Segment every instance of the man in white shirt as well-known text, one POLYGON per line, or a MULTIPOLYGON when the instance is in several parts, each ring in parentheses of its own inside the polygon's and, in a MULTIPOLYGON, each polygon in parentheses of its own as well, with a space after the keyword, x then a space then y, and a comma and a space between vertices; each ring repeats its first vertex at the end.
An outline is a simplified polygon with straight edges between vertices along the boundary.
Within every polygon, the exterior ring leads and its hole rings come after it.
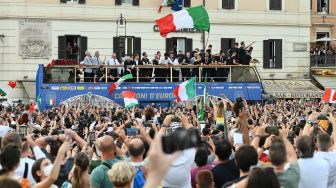
POLYGON ((91 55, 89 51, 86 51, 85 54, 86 55, 84 59, 83 64, 85 65, 84 76, 84 82, 92 82, 93 80, 93 68, 92 70, 93 61, 91 55))
POLYGON ((16 174, 24 178, 27 178, 29 182, 31 187, 33 187, 36 183, 32 175, 32 167, 35 162, 35 160, 31 159, 28 157, 29 153, 28 151, 29 147, 33 147, 33 152, 35 156, 36 160, 46 157, 42 150, 37 146, 36 146, 34 141, 33 140, 31 135, 27 135, 27 141, 23 143, 21 137, 18 133, 14 132, 10 132, 4 137, 3 137, 1 145, 3 147, 10 143, 12 143, 16 145, 20 148, 21 152, 21 155, 19 167, 15 170, 16 174), (27 173, 27 177, 24 177, 25 172, 27 173))
MULTIPOLYGON (((331 143, 331 138, 329 134, 323 133, 318 135, 317 140, 317 144, 318 152, 315 153, 315 157, 323 159, 327 161, 329 165, 329 172, 328 183, 327 188, 332 188, 336 187, 336 143, 331 149, 332 144, 331 143)), ((336 137, 336 124, 335 120, 336 119, 331 116, 330 115, 329 121, 333 126, 333 139, 335 143, 336 137)))
MULTIPOLYGON (((299 188, 315 188, 317 187, 322 188, 326 188, 328 183, 329 171, 329 165, 327 161, 316 156, 314 156, 315 146, 315 145, 314 141, 312 137, 307 135, 306 135, 299 137, 299 138, 296 143, 296 147, 300 158, 298 162, 300 169, 300 175, 299 188)), ((307 127, 310 124, 306 124, 307 127)))
MULTIPOLYGON (((109 66, 113 66, 120 65, 120 64, 117 58, 116 57, 116 53, 112 53, 112 54, 111 58, 107 61, 107 65, 109 66)), ((118 72, 116 67, 112 68, 110 68, 110 70, 109 77, 110 77, 109 81, 115 81, 115 78, 118 77, 118 72)))

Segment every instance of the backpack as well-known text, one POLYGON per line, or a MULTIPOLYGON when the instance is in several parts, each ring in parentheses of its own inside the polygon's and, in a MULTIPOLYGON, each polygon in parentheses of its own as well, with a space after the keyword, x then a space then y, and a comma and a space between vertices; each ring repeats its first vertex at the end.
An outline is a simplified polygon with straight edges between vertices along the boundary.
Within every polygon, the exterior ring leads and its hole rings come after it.
POLYGON ((145 180, 143 171, 139 168, 137 168, 136 172, 136 176, 135 174, 134 179, 133 188, 140 188, 144 187, 146 181, 145 180))
POLYGON ((25 167, 24 174, 22 179, 20 179, 19 183, 21 184, 22 188, 31 188, 30 184, 28 178, 27 180, 29 167, 28 163, 25 163, 25 167))

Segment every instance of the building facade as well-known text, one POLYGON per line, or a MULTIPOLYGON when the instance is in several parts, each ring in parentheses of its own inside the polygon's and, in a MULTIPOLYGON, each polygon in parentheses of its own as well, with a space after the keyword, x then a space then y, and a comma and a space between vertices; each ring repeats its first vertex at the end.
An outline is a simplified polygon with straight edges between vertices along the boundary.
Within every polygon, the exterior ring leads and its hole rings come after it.
POLYGON ((336 28, 334 27, 336 22, 336 2, 331 0, 311 0, 311 21, 312 25, 311 30, 311 43, 313 43, 314 44, 316 40, 324 37, 328 37, 334 39, 336 38, 336 28))
MULTIPOLYGON (((123 50, 124 55, 129 55, 133 52, 147 52, 152 59, 157 51, 164 52, 173 47, 183 51, 191 50, 197 48, 202 48, 202 35, 199 31, 189 30, 169 34, 167 38, 161 37, 155 24, 155 20, 169 13, 170 9, 166 7, 162 13, 158 13, 158 9, 161 3, 159 0, 42 0, 1 0, 0 5, 0 32, 3 36, 1 41, 0 82, 8 80, 34 80, 38 64, 48 64, 53 59, 67 57, 67 43, 77 44, 80 50, 78 57, 82 58, 86 49, 93 53, 98 50, 102 60, 107 60, 116 49, 123 50), (121 14, 126 20, 126 28, 118 29, 116 21, 121 14), (125 39, 116 41, 116 35, 126 35, 125 39)), ((311 39, 311 17, 310 13, 311 7, 310 2, 305 0, 207 0, 184 0, 184 7, 201 5, 204 3, 210 17, 211 26, 210 33, 205 36, 208 44, 212 44, 214 53, 230 48, 234 43, 244 41, 246 45, 254 42, 253 58, 261 61, 257 65, 264 79, 280 79, 305 78, 309 73, 309 43, 311 39)), ((32 98, 28 91, 18 89, 16 94, 10 96, 14 98, 32 98)))

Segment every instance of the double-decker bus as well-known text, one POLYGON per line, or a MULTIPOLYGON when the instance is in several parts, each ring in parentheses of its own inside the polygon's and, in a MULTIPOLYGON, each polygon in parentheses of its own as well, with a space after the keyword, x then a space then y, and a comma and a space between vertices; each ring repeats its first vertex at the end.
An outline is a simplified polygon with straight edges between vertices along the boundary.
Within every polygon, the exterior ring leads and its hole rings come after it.
MULTIPOLYGON (((199 96, 203 95, 205 84, 205 71, 212 72, 214 75, 209 75, 206 83, 208 95, 216 96, 221 98, 225 96, 233 101, 238 97, 242 97, 247 100, 252 101, 258 101, 262 99, 262 85, 260 76, 255 66, 202 65, 178 65, 174 66, 156 65, 122 66, 109 66, 105 65, 100 67, 104 72, 104 76, 95 82, 84 82, 83 72, 86 67, 79 65, 62 65, 61 64, 44 66, 39 64, 36 81, 36 95, 41 101, 41 109, 49 108, 63 104, 68 105, 72 104, 89 103, 97 106, 106 107, 117 105, 123 106, 124 104, 121 92, 127 90, 135 92, 138 100, 140 107, 155 104, 167 107, 173 104, 176 99, 173 93, 175 87, 187 78, 183 78, 180 71, 178 75, 173 73, 173 70, 184 70, 191 73, 192 76, 196 76, 197 81, 196 86, 196 94, 199 96), (110 70, 119 68, 122 69, 133 69, 134 79, 122 84, 110 95, 109 92, 109 87, 111 83, 116 82, 119 78, 110 79, 108 75, 110 70), (150 78, 145 79, 140 76, 143 69, 149 70, 157 74, 150 78), (159 69, 164 70, 166 74, 161 75, 162 71, 157 73, 159 69), (222 75, 217 73, 220 71, 225 73, 222 75)), ((91 66, 87 68, 91 68, 100 68, 91 66)))

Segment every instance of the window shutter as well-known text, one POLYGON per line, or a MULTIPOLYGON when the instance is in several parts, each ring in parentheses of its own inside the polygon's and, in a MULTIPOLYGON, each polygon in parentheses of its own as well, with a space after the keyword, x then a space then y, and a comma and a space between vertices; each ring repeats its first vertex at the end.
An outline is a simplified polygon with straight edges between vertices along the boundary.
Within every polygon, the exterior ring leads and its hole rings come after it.
POLYGON ((139 37, 134 37, 133 42, 133 56, 136 54, 138 54, 141 60, 141 38, 139 37))
POLYGON ((192 52, 193 48, 193 40, 189 38, 186 38, 185 41, 185 49, 186 51, 184 52, 190 51, 188 52, 192 52))
POLYGON ((66 37, 64 36, 58 36, 58 59, 66 59, 66 37))
POLYGON ((78 0, 78 3, 81 4, 85 4, 85 0, 78 0))
POLYGON ((66 0, 60 0, 60 3, 66 3, 66 0))
POLYGON ((235 0, 229 0, 229 9, 234 9, 235 7, 235 0))
POLYGON ((280 39, 276 40, 275 41, 275 68, 280 69, 282 69, 282 40, 280 39))
POLYGON ((184 0, 184 7, 190 7, 191 5, 191 4, 190 0, 184 0))
POLYGON ((165 53, 168 52, 172 49, 173 49, 173 38, 166 38, 166 49, 165 53))
POLYGON ((80 60, 83 60, 85 57, 85 53, 87 50, 87 37, 85 37, 81 36, 80 39, 80 51, 81 57, 80 55, 80 60))
POLYGON ((229 0, 222 0, 222 9, 228 9, 229 7, 229 0))
POLYGON ((115 0, 115 5, 121 5, 121 0, 115 0))
POLYGON ((263 43, 263 68, 266 69, 270 68, 270 41, 268 40, 264 40, 263 43))
POLYGON ((139 0, 133 0, 133 6, 139 6, 139 0))
POLYGON ((282 10, 282 0, 276 0, 276 6, 277 10, 282 10))

